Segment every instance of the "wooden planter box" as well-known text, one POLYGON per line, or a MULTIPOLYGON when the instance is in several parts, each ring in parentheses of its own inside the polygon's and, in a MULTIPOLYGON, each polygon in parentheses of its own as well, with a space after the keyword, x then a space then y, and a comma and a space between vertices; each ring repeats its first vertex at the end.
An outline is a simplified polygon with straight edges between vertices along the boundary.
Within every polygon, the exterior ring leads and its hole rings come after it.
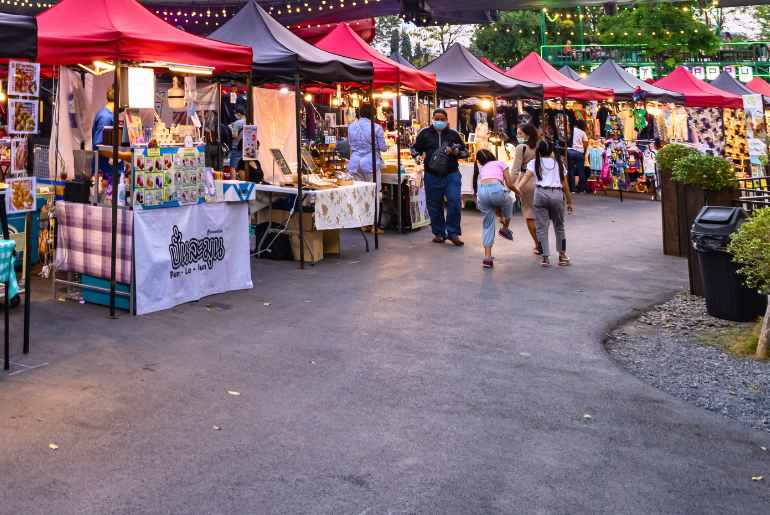
POLYGON ((661 192, 663 243, 664 254, 668 255, 688 258, 688 263, 690 279, 690 289, 692 294, 703 296, 703 288, 702 279, 691 244, 690 233, 691 227, 696 217, 704 206, 737 206, 738 192, 734 189, 716 192, 704 190, 698 187, 683 184, 673 181, 671 170, 661 170, 661 192))

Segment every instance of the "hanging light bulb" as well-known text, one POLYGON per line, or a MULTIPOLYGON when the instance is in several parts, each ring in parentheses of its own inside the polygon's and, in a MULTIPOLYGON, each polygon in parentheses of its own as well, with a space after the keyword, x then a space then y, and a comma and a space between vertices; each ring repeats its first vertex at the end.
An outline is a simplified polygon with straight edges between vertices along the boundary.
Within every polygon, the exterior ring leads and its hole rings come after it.
POLYGON ((492 107, 492 102, 488 99, 483 99, 481 102, 481 106, 482 110, 490 110, 492 107))
POLYGON ((3 88, 3 84, 1 80, 0 83, 0 103, 2 103, 6 102, 7 98, 7 96, 3 88))
POLYGON ((309 103, 313 101, 313 95, 309 93, 306 93, 304 96, 304 100, 309 103))
POLYGON ((289 91, 288 87, 285 86, 280 88, 279 93, 283 95, 288 95, 289 91))

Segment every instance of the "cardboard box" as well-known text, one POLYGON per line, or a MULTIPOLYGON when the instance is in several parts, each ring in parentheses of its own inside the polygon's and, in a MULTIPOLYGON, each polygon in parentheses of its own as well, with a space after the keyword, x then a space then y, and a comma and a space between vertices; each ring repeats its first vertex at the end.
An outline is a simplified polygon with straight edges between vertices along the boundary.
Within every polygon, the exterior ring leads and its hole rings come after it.
MULTIPOLYGON (((287 210, 273 209, 271 215, 270 221, 284 225, 288 217, 289 213, 287 210)), ((314 218, 314 213, 306 213, 302 213, 303 219, 303 228, 305 232, 315 231, 314 218)), ((291 231, 299 231, 299 213, 295 212, 289 224, 288 229, 291 231)))
POLYGON ((330 255, 339 256, 341 253, 341 244, 340 239, 341 231, 338 229, 334 230, 330 230, 320 231, 323 235, 323 247, 325 255, 330 255))
MULTIPOLYGON (((305 263, 317 263, 324 259, 324 241, 322 232, 314 231, 304 233, 305 252, 304 259, 305 263)), ((298 234, 292 233, 290 237, 293 255, 295 261, 300 261, 300 242, 298 234)))

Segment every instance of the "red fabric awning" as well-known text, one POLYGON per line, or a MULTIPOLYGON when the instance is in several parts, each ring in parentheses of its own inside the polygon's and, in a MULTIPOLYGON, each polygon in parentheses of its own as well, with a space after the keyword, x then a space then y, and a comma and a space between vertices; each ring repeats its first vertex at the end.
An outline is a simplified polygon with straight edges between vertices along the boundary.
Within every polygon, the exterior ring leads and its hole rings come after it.
MULTIPOLYGON (((288 27, 292 32, 306 41, 314 45, 333 30, 337 25, 337 23, 325 23, 320 19, 315 19, 295 25, 292 25, 288 27)), ((367 19, 355 20, 348 22, 351 27, 367 44, 373 41, 375 34, 375 22, 374 18, 365 18, 367 19)))
POLYGON ((759 77, 756 77, 746 84, 746 87, 755 92, 761 94, 766 97, 770 97, 770 83, 759 77))
POLYGON ((689 72, 686 68, 679 66, 668 75, 660 79, 654 83, 655 86, 683 94, 685 97, 685 105, 689 107, 708 107, 731 108, 740 108, 744 105, 741 97, 727 92, 717 88, 697 78, 689 72))
POLYGON ((573 80, 565 76, 544 60, 536 52, 531 52, 528 56, 508 70, 505 74, 510 77, 543 85, 545 99, 562 98, 574 100, 600 100, 612 98, 614 92, 610 89, 590 87, 573 80))
POLYGON ((89 64, 95 60, 162 61, 171 63, 214 67, 216 72, 250 72, 252 65, 252 48, 215 41, 193 35, 171 26, 134 0, 63 0, 52 7, 38 15, 38 60, 41 64, 62 65, 89 64))
POLYGON ((436 79, 435 74, 422 71, 402 65, 384 56, 368 45, 345 23, 339 23, 336 28, 316 44, 317 48, 336 54, 373 63, 374 70, 374 86, 379 87, 400 85, 404 88, 414 91, 430 91, 436 89, 436 79))
POLYGON ((505 70, 504 70, 491 61, 486 57, 482 55, 479 59, 479 60, 489 67, 498 72, 498 73, 505 74, 505 70))

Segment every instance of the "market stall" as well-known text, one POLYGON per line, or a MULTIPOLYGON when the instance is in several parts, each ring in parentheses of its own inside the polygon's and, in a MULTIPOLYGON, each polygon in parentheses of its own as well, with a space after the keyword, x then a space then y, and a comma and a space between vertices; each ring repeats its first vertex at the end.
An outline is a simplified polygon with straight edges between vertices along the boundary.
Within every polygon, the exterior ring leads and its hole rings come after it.
POLYGON ((253 156, 263 167, 267 184, 257 185, 257 189, 267 196, 268 207, 272 208, 273 194, 288 198, 289 202, 280 212, 284 218, 275 221, 271 215, 267 223, 278 222, 280 228, 274 231, 271 224, 266 233, 270 242, 285 231, 291 234, 295 258, 304 266, 306 254, 315 262, 323 255, 317 251, 318 244, 323 242, 323 231, 356 228, 374 223, 376 216, 374 184, 354 183, 347 174, 339 173, 332 167, 321 170, 312 155, 313 151, 322 151, 328 156, 328 144, 317 145, 301 132, 308 131, 307 120, 314 120, 309 88, 337 83, 361 85, 370 83, 374 74, 371 63, 327 52, 302 40, 271 17, 255 1, 249 0, 236 15, 209 36, 214 39, 247 46, 253 50, 250 82, 259 87, 249 88, 252 106, 249 113, 255 126, 254 142, 258 142, 253 156), (338 189, 343 187, 357 191, 351 198, 360 203, 352 208, 358 213, 365 213, 354 223, 340 221, 334 228, 330 225, 314 226, 302 214, 308 209, 321 213, 314 191, 338 189), (294 117, 285 116, 293 111, 294 117))
POLYGON ((445 52, 422 69, 436 73, 438 97, 446 99, 457 99, 457 123, 456 127, 465 138, 471 152, 467 161, 460 164, 460 169, 462 176, 462 192, 466 197, 474 194, 475 150, 488 148, 503 158, 499 148, 506 139, 515 137, 515 127, 513 122, 516 117, 517 107, 512 103, 519 99, 530 99, 542 102, 543 89, 541 85, 508 77, 492 69, 460 44, 456 43, 445 52))
MULTIPOLYGON (((733 162, 737 169, 745 173, 750 173, 749 140, 747 130, 747 120, 745 106, 745 99, 740 109, 724 108, 723 113, 724 137, 725 144, 724 149, 724 155, 733 162)), ((740 96, 743 100, 748 96, 757 94, 727 72, 723 71, 717 78, 711 81, 711 85, 723 91, 740 96)), ((764 102, 760 101, 759 105, 762 109, 764 102)), ((764 126, 761 130, 764 134, 764 126)))
POLYGON ((347 24, 341 23, 330 34, 316 43, 319 48, 371 63, 374 71, 372 100, 379 96, 378 111, 384 120, 384 110, 393 110, 392 131, 386 131, 386 137, 391 141, 383 157, 382 182, 396 187, 389 203, 391 211, 395 210, 396 226, 401 233, 406 227, 415 228, 427 223, 421 169, 413 160, 407 150, 411 145, 418 128, 414 122, 418 118, 417 112, 420 108, 419 101, 411 104, 409 98, 422 92, 433 92, 436 88, 436 78, 434 74, 401 64, 381 54, 367 44, 347 24), (409 198, 408 208, 404 209, 403 197, 409 198))
POLYGON ((665 132, 676 106, 684 103, 684 95, 654 86, 635 77, 609 58, 588 76, 579 82, 588 86, 610 88, 613 92, 613 102, 603 102, 600 106, 588 106, 593 120, 589 134, 591 139, 586 156, 586 164, 591 171, 591 190, 609 190, 622 192, 655 193, 658 183, 656 164, 656 143, 666 139, 665 132))
MULTIPOLYGON (((113 317, 120 297, 122 307, 141 315, 216 293, 251 287, 248 241, 248 211, 241 195, 229 203, 228 190, 244 188, 243 183, 222 181, 214 171, 204 166, 202 129, 198 124, 167 126, 157 120, 155 91, 156 75, 182 77, 188 90, 195 90, 195 77, 223 73, 243 73, 251 70, 251 49, 198 37, 169 26, 134 0, 64 0, 38 16, 38 59, 45 65, 78 67, 89 85, 110 74, 113 90, 100 115, 112 125, 103 125, 104 145, 93 144, 96 154, 110 160, 106 185, 112 188, 109 195, 99 196, 100 175, 94 168, 84 178, 95 183, 93 192, 86 189, 57 203, 58 241, 56 260, 58 272, 67 272, 68 279, 54 279, 57 284, 80 288, 95 302, 108 303, 113 317)), ((185 91, 178 87, 162 101, 190 101, 185 91)), ((67 121, 68 98, 57 101, 58 119, 67 121)), ((105 99, 84 95, 84 109, 105 99)), ((60 154, 59 138, 52 138, 51 147, 56 155, 60 154)))
MULTIPOLYGON (((29 106, 33 115, 37 112, 40 89, 39 65, 25 62, 11 61, 8 66, 7 94, 0 81, 1 104, 7 104, 10 110, 7 126, 1 130, 9 137, 0 139, 0 169, 3 181, 0 186, 0 283, 3 287, 3 317, 4 321, 3 370, 10 370, 10 306, 20 293, 24 295, 24 312, 22 353, 27 354, 30 350, 31 282, 32 248, 38 244, 32 237, 35 220, 33 213, 37 207, 37 188, 34 178, 29 177, 28 146, 25 137, 37 132, 37 124, 21 123, 15 106, 29 106), (23 238, 20 242, 13 239, 9 229, 9 215, 23 217, 23 238), (16 277, 17 253, 20 249, 23 253, 23 289, 19 289, 16 277)), ((37 26, 35 18, 0 13, 0 59, 36 59, 37 26)))

